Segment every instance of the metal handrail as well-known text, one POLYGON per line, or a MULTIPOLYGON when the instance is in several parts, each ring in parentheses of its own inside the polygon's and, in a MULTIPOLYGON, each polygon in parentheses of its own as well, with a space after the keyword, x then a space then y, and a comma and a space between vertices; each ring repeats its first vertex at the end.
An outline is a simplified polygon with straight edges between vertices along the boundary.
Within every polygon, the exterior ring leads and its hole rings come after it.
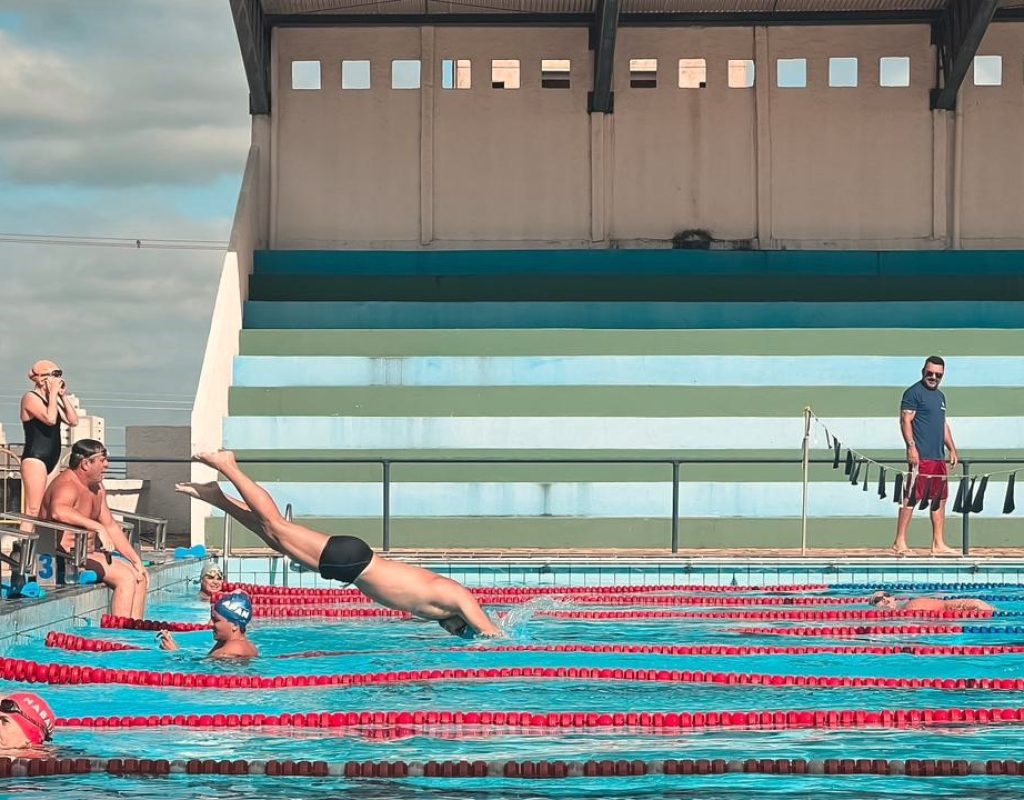
MULTIPOLYGON (((61 533, 71 533, 75 537, 71 555, 76 569, 84 565, 87 555, 87 545, 90 532, 84 529, 51 520, 44 519, 18 513, 5 511, 0 513, 0 519, 8 519, 31 524, 35 527, 39 527, 61 533)), ((34 566, 35 558, 35 550, 39 534, 32 534, 34 538, 30 545, 31 557, 27 559, 23 556, 23 569, 28 570, 34 566)), ((35 573, 34 570, 21 573, 26 575, 35 573)))
POLYGON ((140 544, 142 536, 142 524, 152 524, 154 527, 154 549, 162 551, 166 549, 166 536, 168 521, 167 519, 143 515, 132 512, 126 512, 118 510, 112 510, 112 514, 115 518, 120 518, 134 523, 132 531, 138 529, 140 544))
MULTIPOLYGON (((677 457, 587 457, 565 458, 526 457, 520 458, 498 457, 454 457, 450 458, 412 457, 339 457, 281 458, 265 457, 236 459, 241 464, 380 464, 382 469, 382 548, 384 552, 391 550, 391 516, 390 507, 391 465, 403 464, 545 464, 670 465, 672 469, 672 482, 671 552, 677 553, 679 548, 679 497, 680 469, 683 465, 735 464, 773 465, 834 464, 834 458, 770 457, 703 457, 695 458, 681 456, 677 457)), ((969 477, 971 465, 995 464, 1000 465, 1024 465, 1024 458, 1012 459, 981 459, 961 458, 958 463, 963 467, 964 475, 969 477)), ((963 511, 963 555, 969 555, 970 510, 966 507, 963 511)), ((125 459, 149 463, 182 463, 183 459, 125 459)), ((875 462, 886 464, 906 464, 905 460, 894 458, 876 458, 875 462)), ((225 555, 228 551, 230 517, 225 517, 225 555)))

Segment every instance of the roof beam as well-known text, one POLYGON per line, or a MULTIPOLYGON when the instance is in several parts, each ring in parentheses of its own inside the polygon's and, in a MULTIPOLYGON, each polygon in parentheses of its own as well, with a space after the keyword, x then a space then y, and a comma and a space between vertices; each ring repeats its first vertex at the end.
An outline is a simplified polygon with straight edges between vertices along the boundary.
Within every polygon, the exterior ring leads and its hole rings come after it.
POLYGON ((991 21, 995 15, 999 0, 949 0, 940 20, 933 27, 932 39, 938 50, 938 66, 942 81, 942 88, 932 89, 930 106, 934 109, 953 110, 956 105, 957 95, 991 21))
POLYGON ((589 96, 588 109, 589 113, 612 113, 614 101, 612 86, 615 46, 620 8, 618 0, 598 0, 597 8, 590 30, 590 45, 594 55, 593 89, 589 96))
POLYGON ((269 114, 271 109, 270 74, 270 25, 263 13, 261 0, 229 0, 250 92, 250 114, 269 114))

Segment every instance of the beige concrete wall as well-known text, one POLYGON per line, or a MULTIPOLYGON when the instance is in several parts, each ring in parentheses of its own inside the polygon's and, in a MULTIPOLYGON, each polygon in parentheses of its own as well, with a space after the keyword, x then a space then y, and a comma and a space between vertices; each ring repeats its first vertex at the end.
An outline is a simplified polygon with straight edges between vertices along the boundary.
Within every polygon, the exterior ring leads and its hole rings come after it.
POLYGON ((619 32, 614 78, 615 108, 613 116, 614 136, 613 190, 610 235, 617 239, 665 239, 682 230, 702 227, 718 238, 749 239, 757 235, 756 189, 755 108, 754 88, 728 88, 726 78, 729 59, 754 59, 754 37, 752 29, 625 29, 619 32), (630 89, 629 60, 657 58, 659 83, 656 89, 630 89), (704 58, 707 66, 706 89, 683 89, 678 86, 678 63, 680 59, 704 58))
POLYGON ((754 240, 760 248, 919 248, 1024 246, 1024 161, 1016 153, 1024 116, 1024 24, 993 25, 980 52, 1003 55, 1004 86, 992 88, 964 84, 961 117, 929 110, 929 93, 936 81, 935 53, 927 26, 897 26, 695 29, 624 28, 619 31, 614 79, 615 114, 587 115, 587 94, 593 80, 585 28, 415 28, 287 29, 275 31, 270 215, 272 247, 564 246, 656 243, 688 228, 703 228, 719 239, 754 240), (422 87, 417 91, 390 88, 391 60, 423 58, 422 87), (544 58, 571 58, 572 89, 541 89, 539 61, 544 58), (370 59, 373 89, 341 91, 341 59, 370 59), (906 55, 911 61, 910 87, 879 86, 879 58, 906 55), (472 89, 441 90, 441 60, 462 58, 472 62, 472 89), (788 90, 775 85, 779 58, 807 58, 808 87, 788 90), (828 87, 829 57, 857 57, 859 84, 855 89, 828 87), (513 91, 490 88, 490 60, 520 59, 521 87, 513 91), (321 60, 321 91, 290 89, 292 60, 321 60), (629 58, 658 58, 658 89, 629 87, 629 58), (677 81, 679 58, 705 58, 707 87, 681 90, 677 81), (732 88, 725 85, 729 58, 756 61, 756 87, 732 88))
POLYGON ((175 483, 190 481, 190 428, 186 426, 128 426, 126 430, 126 455, 134 461, 127 464, 127 477, 131 479, 141 479, 146 482, 147 491, 143 494, 137 510, 119 506, 122 510, 135 510, 140 514, 168 519, 168 534, 180 533, 190 530, 190 499, 174 490, 175 483), (160 463, 134 460, 147 458, 166 459, 179 459, 179 463, 160 463))
POLYGON ((585 29, 516 29, 512 30, 440 28, 436 29, 433 153, 433 211, 435 236, 442 240, 482 241, 534 239, 586 239, 590 232, 590 130, 586 97, 592 85, 592 62, 585 29), (471 90, 441 90, 441 59, 469 59, 472 64, 471 90), (519 59, 521 88, 514 90, 491 89, 491 59, 519 59), (570 89, 541 88, 541 59, 570 59, 571 65, 570 89))
POLYGON ((770 81, 772 167, 771 172, 772 238, 784 240, 924 240, 932 236, 932 113, 929 108, 929 91, 935 80, 935 58, 927 26, 878 26, 844 30, 833 28, 771 29, 768 34, 768 54, 772 69, 762 71, 759 78, 770 81), (879 58, 887 56, 910 56, 910 87, 880 87, 879 58), (776 59, 807 58, 807 89, 777 88, 776 59), (858 88, 829 88, 828 77, 829 57, 858 57, 858 88))
POLYGON ((307 247, 346 241, 417 241, 419 237, 420 175, 420 91, 391 89, 391 60, 421 58, 419 29, 276 29, 274 39, 277 66, 273 86, 273 115, 275 122, 276 240, 281 243, 300 242, 307 247), (292 60, 321 60, 323 88, 319 91, 294 91, 290 89, 292 60), (341 91, 341 60, 371 60, 371 89, 341 91))
POLYGON ((968 74, 961 91, 962 121, 962 173, 960 229, 964 247, 985 246, 986 240, 1004 240, 1008 247, 1023 247, 1024 234, 1024 158, 1021 154, 1024 136, 1024 26, 1003 22, 990 28, 978 52, 983 55, 1002 55, 1002 86, 974 86, 973 71, 968 74))

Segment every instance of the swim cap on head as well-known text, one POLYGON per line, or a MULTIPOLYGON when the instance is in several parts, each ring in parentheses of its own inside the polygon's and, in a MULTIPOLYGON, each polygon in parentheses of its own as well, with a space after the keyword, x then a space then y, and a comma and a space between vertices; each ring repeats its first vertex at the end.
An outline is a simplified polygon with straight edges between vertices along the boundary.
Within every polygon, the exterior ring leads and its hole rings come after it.
POLYGON ((244 629, 251 619, 253 614, 252 603, 248 595, 242 592, 238 592, 221 598, 214 604, 213 609, 220 616, 244 629))
POLYGON ((209 575, 214 575, 218 578, 223 578, 223 571, 216 563, 208 562, 204 567, 201 573, 201 577, 205 577, 209 575))
POLYGON ((0 700, 0 710, 9 715, 10 719, 20 727, 29 741, 33 744, 41 744, 46 740, 50 739, 55 726, 55 715, 48 703, 35 693, 27 692, 17 692, 0 700))

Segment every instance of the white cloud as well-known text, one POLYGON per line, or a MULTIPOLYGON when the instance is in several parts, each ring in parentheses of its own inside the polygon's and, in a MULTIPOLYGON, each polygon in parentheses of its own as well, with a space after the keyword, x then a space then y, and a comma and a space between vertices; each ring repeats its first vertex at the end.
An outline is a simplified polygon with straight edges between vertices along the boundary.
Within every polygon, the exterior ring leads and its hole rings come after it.
POLYGON ((0 178, 23 184, 65 183, 83 185, 183 184, 206 183, 218 175, 237 173, 249 140, 247 89, 228 3, 203 0, 176 0, 170 3, 149 0, 72 2, 23 0, 19 5, 20 24, 0 34, 0 178))

